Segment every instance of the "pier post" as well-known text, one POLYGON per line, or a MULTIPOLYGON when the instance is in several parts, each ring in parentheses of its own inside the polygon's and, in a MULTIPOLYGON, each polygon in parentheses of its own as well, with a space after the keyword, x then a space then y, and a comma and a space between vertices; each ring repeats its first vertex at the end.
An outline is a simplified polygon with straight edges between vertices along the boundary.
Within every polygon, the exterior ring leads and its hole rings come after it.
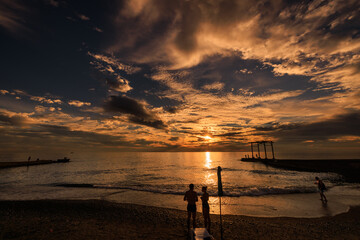
POLYGON ((251 141, 251 146, 252 158, 254 158, 253 149, 253 143, 251 141))
POLYGON ((259 143, 257 141, 258 154, 258 158, 261 158, 260 153, 259 143))
POLYGON ((275 158, 273 145, 273 142, 271 140, 270 144, 271 142, 272 154, 274 160, 275 158))
POLYGON ((267 155, 266 146, 266 142, 263 142, 264 147, 265 159, 267 159, 267 155))

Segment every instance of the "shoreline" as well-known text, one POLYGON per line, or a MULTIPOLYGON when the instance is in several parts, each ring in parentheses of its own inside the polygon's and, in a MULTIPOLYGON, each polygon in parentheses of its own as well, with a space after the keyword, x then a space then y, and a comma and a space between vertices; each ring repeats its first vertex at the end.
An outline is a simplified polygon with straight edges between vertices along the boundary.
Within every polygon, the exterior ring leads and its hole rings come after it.
MULTIPOLYGON (((116 203, 100 200, 33 200, 31 201, 0 201, 0 239, 82 239, 187 239, 186 216, 186 211, 180 210, 123 203, 116 203)), ((332 217, 310 218, 275 217, 256 217, 233 215, 223 215, 224 239, 316 239, 359 239, 360 233, 360 207, 351 207, 350 211, 332 217)), ((212 234, 216 239, 220 239, 219 229, 220 229, 219 215, 211 214, 212 228, 212 234)), ((197 225, 203 227, 202 213, 197 213, 197 225)))

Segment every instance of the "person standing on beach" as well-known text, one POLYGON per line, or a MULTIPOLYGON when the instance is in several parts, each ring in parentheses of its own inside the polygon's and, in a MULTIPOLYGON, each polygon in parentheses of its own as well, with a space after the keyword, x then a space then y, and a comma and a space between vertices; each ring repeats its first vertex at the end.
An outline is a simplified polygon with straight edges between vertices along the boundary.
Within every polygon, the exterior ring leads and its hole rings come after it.
POLYGON ((208 202, 209 198, 209 194, 207 192, 207 187, 205 186, 203 186, 202 189, 203 194, 201 198, 202 202, 202 209, 204 220, 204 224, 206 229, 210 232, 210 224, 211 224, 210 220, 210 216, 209 212, 210 210, 208 202))
POLYGON ((197 227, 196 226, 196 202, 198 201, 198 197, 196 192, 194 190, 194 186, 195 185, 191 184, 189 186, 189 191, 186 192, 183 200, 188 202, 187 209, 188 215, 187 222, 188 230, 190 227, 190 221, 192 215, 193 221, 193 228, 197 227))
POLYGON ((327 199, 325 195, 324 196, 324 192, 326 189, 325 185, 322 180, 319 179, 319 177, 315 177, 316 182, 313 184, 317 184, 321 198, 321 199, 323 202, 327 202, 327 199))

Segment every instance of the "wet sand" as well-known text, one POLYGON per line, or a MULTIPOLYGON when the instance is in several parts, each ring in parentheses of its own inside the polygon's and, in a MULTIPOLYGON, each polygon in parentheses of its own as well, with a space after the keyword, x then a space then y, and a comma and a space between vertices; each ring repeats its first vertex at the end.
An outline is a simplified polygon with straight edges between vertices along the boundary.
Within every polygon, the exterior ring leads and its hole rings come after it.
MULTIPOLYGON (((137 205, 112 203, 99 200, 43 200, 41 201, 0 201, 0 239, 103 239, 187 239, 186 218, 187 212, 179 210, 137 205)), ((312 218, 267 218, 229 215, 223 215, 224 239, 360 239, 360 207, 353 207, 349 212, 332 217, 312 218)), ((220 239, 219 228, 219 215, 211 215, 212 223, 212 233, 216 239, 220 239)), ((202 227, 202 216, 198 212, 198 224, 202 227)))

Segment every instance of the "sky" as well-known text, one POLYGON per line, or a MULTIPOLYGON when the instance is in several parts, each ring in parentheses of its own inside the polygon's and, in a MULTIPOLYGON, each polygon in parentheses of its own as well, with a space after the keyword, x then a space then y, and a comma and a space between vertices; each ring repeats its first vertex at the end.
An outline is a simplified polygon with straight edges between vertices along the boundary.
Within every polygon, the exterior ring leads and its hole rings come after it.
POLYGON ((60 0, 0 0, 0 153, 5 154, 36 152, 61 153, 73 152, 140 151, 249 151, 249 141, 274 141, 277 156, 301 158, 359 158, 360 151, 360 2, 356 0, 300 1, 261 0, 257 1, 217 0, 142 0, 104 1, 96 0, 82 1, 60 0))

